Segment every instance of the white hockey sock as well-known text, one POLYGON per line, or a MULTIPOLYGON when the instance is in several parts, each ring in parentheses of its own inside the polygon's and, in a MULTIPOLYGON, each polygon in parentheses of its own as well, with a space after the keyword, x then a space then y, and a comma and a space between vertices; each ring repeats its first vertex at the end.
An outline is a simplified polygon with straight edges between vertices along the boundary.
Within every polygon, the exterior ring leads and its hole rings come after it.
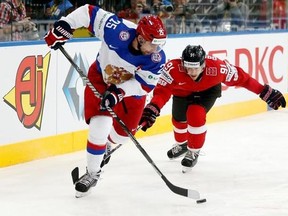
POLYGON ((98 155, 94 155, 88 152, 87 153, 87 169, 90 174, 95 173, 96 173, 100 170, 100 166, 104 156, 104 154, 98 155))

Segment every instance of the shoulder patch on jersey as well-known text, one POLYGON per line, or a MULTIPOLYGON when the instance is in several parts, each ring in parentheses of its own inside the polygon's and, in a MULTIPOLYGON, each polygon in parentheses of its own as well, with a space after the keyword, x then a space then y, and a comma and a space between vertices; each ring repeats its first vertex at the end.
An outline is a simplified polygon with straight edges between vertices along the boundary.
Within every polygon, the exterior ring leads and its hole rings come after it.
POLYGON ((151 60, 154 62, 160 62, 162 59, 162 57, 160 53, 153 53, 151 56, 151 60))
POLYGON ((130 33, 127 31, 121 31, 119 35, 119 39, 123 41, 127 41, 130 37, 130 33))
POLYGON ((237 81, 238 79, 238 72, 237 68, 233 65, 232 65, 226 60, 223 61, 226 63, 226 64, 228 71, 227 70, 226 81, 229 82, 232 80, 233 77, 233 81, 237 81))
POLYGON ((206 69, 206 75, 209 76, 217 76, 217 67, 210 67, 206 69))

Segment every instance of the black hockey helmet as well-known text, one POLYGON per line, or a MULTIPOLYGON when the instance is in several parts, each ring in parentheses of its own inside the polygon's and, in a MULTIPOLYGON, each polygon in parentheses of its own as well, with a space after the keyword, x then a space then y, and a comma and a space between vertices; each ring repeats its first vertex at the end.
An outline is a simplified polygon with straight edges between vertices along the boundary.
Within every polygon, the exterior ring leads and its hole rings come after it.
POLYGON ((190 68, 194 68, 201 67, 205 61, 205 58, 206 54, 204 50, 201 45, 196 46, 192 45, 187 45, 185 49, 183 50, 182 55, 182 62, 184 67, 190 68))

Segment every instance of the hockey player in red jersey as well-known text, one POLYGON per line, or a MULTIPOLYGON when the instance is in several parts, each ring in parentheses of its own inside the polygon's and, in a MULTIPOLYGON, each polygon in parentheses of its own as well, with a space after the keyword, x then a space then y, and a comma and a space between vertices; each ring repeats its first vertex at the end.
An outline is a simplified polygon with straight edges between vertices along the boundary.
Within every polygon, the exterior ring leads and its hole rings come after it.
POLYGON ((276 110, 280 107, 286 107, 286 101, 282 93, 266 84, 262 85, 241 68, 233 65, 224 59, 224 61, 212 56, 206 56, 204 49, 200 45, 196 46, 187 45, 182 54, 182 58, 172 59, 165 64, 162 74, 154 91, 153 96, 149 104, 147 104, 143 112, 140 124, 145 123, 145 126, 141 129, 145 131, 153 125, 162 108, 172 95, 172 120, 175 142, 177 143, 167 152, 168 158, 173 159, 186 154, 181 163, 183 167, 183 172, 186 172, 196 165, 199 153, 205 141, 206 131, 206 115, 213 106, 217 98, 221 96, 221 83, 230 86, 241 86, 258 95, 272 108, 276 110))
POLYGON ((94 35, 101 40, 101 47, 95 61, 90 67, 88 73, 88 78, 97 90, 103 95, 102 100, 96 98, 92 90, 88 87, 85 88, 84 106, 85 110, 85 119, 89 127, 89 132, 87 142, 87 172, 79 179, 75 183, 76 197, 81 197, 87 195, 91 187, 95 186, 100 176, 105 151, 109 150, 112 143, 125 143, 129 138, 118 123, 114 121, 106 109, 107 106, 114 109, 114 111, 133 134, 139 123, 146 100, 146 96, 156 85, 161 73, 161 68, 165 64, 166 58, 162 47, 165 43, 167 37, 165 28, 160 18, 156 16, 149 15, 142 17, 137 25, 129 21, 118 18, 115 14, 106 11, 96 6, 86 4, 78 8, 68 15, 55 22, 54 28, 49 31, 44 38, 49 47, 53 49, 57 49, 72 37, 73 30, 78 28, 85 27, 94 35))

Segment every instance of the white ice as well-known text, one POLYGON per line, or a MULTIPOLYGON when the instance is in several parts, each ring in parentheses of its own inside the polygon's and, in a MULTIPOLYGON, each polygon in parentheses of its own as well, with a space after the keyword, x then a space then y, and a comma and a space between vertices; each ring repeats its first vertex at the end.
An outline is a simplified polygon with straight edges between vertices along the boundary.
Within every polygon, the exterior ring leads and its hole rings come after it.
POLYGON ((105 167, 102 178, 89 196, 79 199, 75 198, 70 172, 75 166, 79 166, 82 175, 85 170, 86 162, 85 151, 30 162, 0 169, 0 216, 7 216, 133 216, 247 216, 288 216, 288 109, 283 109, 218 123, 208 124, 208 130, 206 142, 202 152, 204 155, 200 157, 198 163, 190 173, 183 174, 181 170, 180 159, 171 161, 167 158, 166 153, 173 143, 173 137, 171 133, 138 139, 139 143, 147 152, 164 175, 174 184, 181 187, 198 190, 202 198, 206 198, 208 202, 201 204, 196 204, 195 200, 177 195, 170 190, 157 173, 132 142, 127 143, 115 152, 109 164, 105 167))

